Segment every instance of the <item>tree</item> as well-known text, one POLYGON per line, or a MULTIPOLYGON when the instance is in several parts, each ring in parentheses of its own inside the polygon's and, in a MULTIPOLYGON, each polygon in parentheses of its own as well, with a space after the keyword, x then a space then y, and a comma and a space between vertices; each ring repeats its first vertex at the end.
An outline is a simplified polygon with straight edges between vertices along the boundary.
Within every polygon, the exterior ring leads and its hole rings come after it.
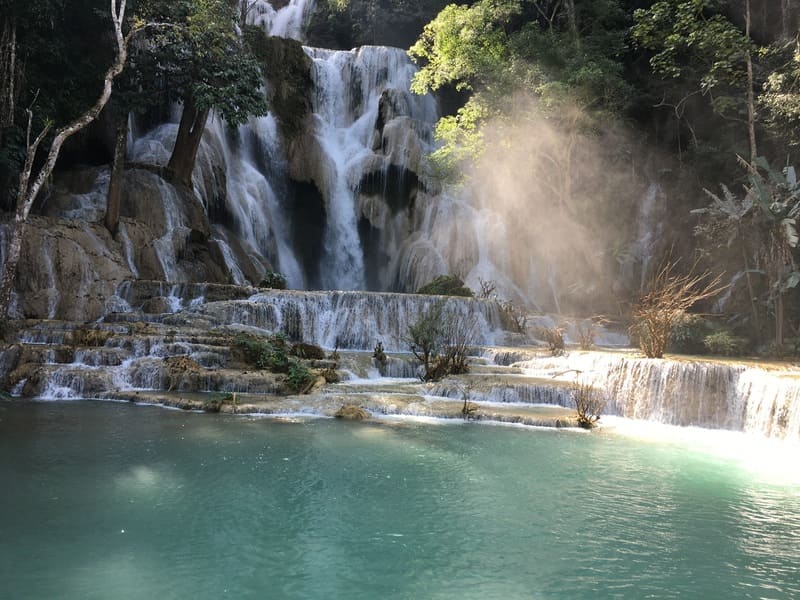
POLYGON ((171 27, 154 30, 138 53, 131 89, 139 95, 132 102, 141 101, 141 90, 148 92, 150 102, 180 102, 183 108, 175 145, 167 166, 174 182, 189 186, 199 146, 208 117, 213 109, 230 126, 236 126, 246 121, 248 117, 266 114, 266 101, 261 89, 263 82, 258 64, 236 32, 237 14, 236 5, 226 0, 153 0, 143 5, 141 15, 148 20, 171 23, 171 27), (153 98, 151 90, 161 90, 161 96, 153 98))
POLYGON ((95 120, 110 98, 114 81, 124 68, 127 57, 128 44, 136 29, 132 29, 126 36, 123 32, 123 25, 126 7, 126 0, 110 0, 111 17, 113 24, 117 53, 115 61, 105 73, 101 94, 94 104, 76 119, 58 130, 50 144, 50 148, 44 163, 35 176, 33 172, 38 148, 49 132, 50 126, 44 127, 32 142, 31 133, 33 118, 32 108, 27 109, 28 121, 26 142, 27 152, 24 166, 20 174, 16 214, 2 281, 0 288, 0 302, 4 315, 8 315, 10 296, 16 275, 20 255, 25 224, 35 199, 54 168, 63 143, 70 137, 95 120))
POLYGON ((720 0, 683 0, 678 2, 662 0, 645 9, 634 10, 635 25, 632 30, 633 39, 639 47, 652 52, 649 62, 654 73, 672 82, 665 91, 661 105, 673 107, 677 118, 684 120, 691 133, 695 146, 699 143, 693 125, 685 116, 683 106, 689 97, 699 93, 708 98, 715 113, 730 121, 741 122, 739 112, 747 112, 746 124, 751 161, 756 155, 754 81, 752 55, 755 47, 750 38, 750 1, 745 0, 745 31, 743 32, 723 14, 724 3, 720 0))
POLYGON ((537 98, 534 113, 566 127, 592 128, 587 120, 576 121, 575 115, 590 114, 603 118, 624 108, 631 87, 624 82, 621 58, 628 21, 616 0, 580 3, 542 0, 534 1, 509 0, 499 1, 482 0, 469 6, 448 5, 427 27, 408 53, 422 66, 412 82, 412 91, 419 93, 434 91, 448 85, 471 94, 466 104, 454 115, 444 117, 437 125, 435 137, 444 144, 431 157, 444 173, 451 173, 464 163, 480 156, 486 144, 482 129, 485 122, 507 120, 511 129, 519 117, 519 94, 537 98))

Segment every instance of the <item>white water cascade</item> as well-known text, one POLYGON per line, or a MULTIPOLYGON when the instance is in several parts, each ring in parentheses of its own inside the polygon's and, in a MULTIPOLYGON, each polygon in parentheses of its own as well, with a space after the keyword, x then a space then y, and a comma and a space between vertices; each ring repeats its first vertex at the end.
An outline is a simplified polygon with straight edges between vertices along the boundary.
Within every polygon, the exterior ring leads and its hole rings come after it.
POLYGON ((312 74, 315 90, 313 101, 314 115, 314 137, 318 145, 319 172, 314 178, 325 200, 328 217, 325 233, 321 283, 325 289, 363 289, 365 285, 363 251, 357 228, 358 211, 357 192, 363 177, 375 170, 384 171, 393 165, 403 170, 418 170, 425 149, 419 146, 419 136, 409 134, 422 128, 430 130, 437 119, 436 104, 431 96, 414 96, 408 91, 415 69, 403 50, 386 47, 363 47, 349 52, 309 48, 305 50, 314 62, 312 74), (399 116, 405 117, 408 129, 402 140, 392 139, 389 131, 377 131, 382 96, 385 92, 395 98, 394 107, 401 106, 399 116), (383 156, 376 154, 376 149, 385 152, 383 156))
POLYGON ((243 0, 247 11, 247 23, 263 27, 270 35, 287 38, 299 39, 301 35, 303 26, 316 5, 313 0, 290 0, 283 8, 276 9, 268 0, 243 0))
POLYGON ((540 358, 516 363, 530 377, 538 378, 541 383, 553 390, 553 403, 563 404, 565 397, 563 385, 577 379, 593 386, 607 398, 606 412, 613 415, 674 425, 734 430, 768 437, 795 440, 800 439, 800 372, 778 365, 765 367, 743 363, 687 360, 646 359, 623 353, 593 352, 579 352, 568 356, 540 358))

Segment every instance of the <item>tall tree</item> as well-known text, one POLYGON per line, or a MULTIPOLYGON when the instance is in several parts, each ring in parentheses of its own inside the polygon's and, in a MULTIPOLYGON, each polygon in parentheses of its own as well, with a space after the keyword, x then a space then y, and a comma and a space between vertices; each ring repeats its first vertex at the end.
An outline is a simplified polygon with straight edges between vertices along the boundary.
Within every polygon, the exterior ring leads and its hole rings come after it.
POLYGON ((191 177, 203 132, 210 112, 214 109, 231 127, 240 124, 251 115, 266 114, 266 102, 261 89, 263 83, 258 65, 236 32, 237 14, 236 5, 228 0, 187 0, 169 1, 154 0, 144 5, 143 15, 149 20, 165 21, 175 25, 154 33, 143 48, 139 84, 142 89, 162 89, 167 100, 182 103, 183 109, 176 141, 168 166, 175 182, 185 185, 191 185, 191 177))
POLYGON ((27 153, 24 166, 20 174, 16 212, 8 254, 4 263, 4 270, 0 292, 0 304, 4 316, 8 314, 10 297, 16 275, 22 244, 25 224, 33 204, 44 184, 54 169, 61 148, 66 140, 95 120, 110 98, 114 81, 124 68, 127 57, 128 44, 135 30, 131 30, 127 36, 123 33, 123 25, 126 7, 126 0, 110 0, 110 10, 116 48, 116 58, 105 74, 101 94, 91 107, 74 120, 58 130, 53 137, 44 164, 34 173, 35 162, 39 146, 48 134, 50 126, 45 126, 31 142, 31 132, 33 120, 33 112, 31 108, 27 109, 28 120, 27 131, 27 153))

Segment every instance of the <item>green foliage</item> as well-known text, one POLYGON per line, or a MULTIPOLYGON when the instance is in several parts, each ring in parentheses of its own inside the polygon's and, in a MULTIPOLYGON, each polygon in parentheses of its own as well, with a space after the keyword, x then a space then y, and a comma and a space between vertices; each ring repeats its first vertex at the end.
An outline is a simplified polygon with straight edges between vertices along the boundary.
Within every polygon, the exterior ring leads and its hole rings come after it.
POLYGON ((246 362, 260 369, 267 369, 273 372, 287 372, 290 366, 288 357, 289 353, 286 337, 281 334, 275 334, 266 338, 259 338, 244 334, 238 334, 234 340, 234 347, 239 351, 246 362))
POLYGON ((480 1, 471 6, 447 5, 425 29, 419 39, 409 50, 409 54, 419 62, 425 62, 412 81, 412 91, 420 94, 439 89, 446 84, 455 84, 456 89, 472 89, 473 85, 481 75, 501 71, 509 58, 508 40, 504 27, 514 15, 519 13, 521 9, 519 0, 499 0, 494 2, 480 1))
POLYGON ((740 356, 744 354, 747 348, 748 343, 746 339, 741 337, 735 336, 730 330, 721 330, 712 334, 708 335, 703 339, 703 343, 708 353, 715 355, 726 356, 740 356))
POLYGON ((296 393, 305 393, 310 385, 314 380, 314 376, 306 366, 300 363, 293 362, 288 366, 287 384, 290 390, 296 393))
POLYGON ((616 0, 577 3, 576 32, 572 30, 564 3, 546 6, 541 3, 516 0, 480 0, 469 5, 449 5, 429 24, 409 53, 421 66, 412 83, 412 90, 420 94, 449 86, 473 93, 468 101, 456 114, 443 117, 437 126, 436 137, 442 144, 432 156, 434 164, 449 179, 457 181, 466 163, 479 157, 488 147, 482 128, 491 120, 501 122, 513 129, 522 113, 532 112, 557 122, 570 120, 576 106, 602 120, 625 109, 633 89, 625 80, 621 57, 629 19, 616 0), (537 98, 537 102, 520 112, 518 95, 537 98))
POLYGON ((264 276, 264 277, 257 287, 272 289, 285 290, 287 286, 287 282, 285 276, 277 272, 267 271, 264 276))
POLYGON ((710 325, 708 321, 699 315, 691 313, 684 313, 675 323, 670 333, 669 340, 669 348, 671 352, 686 354, 703 354, 706 349, 705 341, 709 334, 710 330, 710 325))
POLYGON ((418 294, 437 295, 452 296, 471 297, 475 294, 470 289, 464 286, 464 282, 456 276, 452 275, 443 275, 436 278, 431 282, 419 288, 418 294))
POLYGON ((136 45, 123 94, 117 94, 117 100, 130 109, 141 110, 162 102, 190 102, 199 111, 215 109, 231 127, 245 122, 250 115, 266 114, 266 102, 260 90, 262 83, 261 73, 258 63, 236 33, 237 10, 233 3, 222 0, 148 0, 139 3, 136 13, 138 18, 150 22, 164 23, 165 26, 147 29, 147 42, 136 45), (157 90, 162 91, 163 95, 153 94, 157 90))
POLYGON ((759 100, 760 107, 764 110, 766 123, 773 133, 786 139, 788 144, 794 147, 800 146, 800 53, 794 43, 782 43, 763 50, 764 57, 769 69, 759 100))
POLYGON ((632 30, 633 39, 642 47, 654 52, 649 61, 655 73, 665 77, 698 79, 702 92, 708 92, 721 85, 742 85, 745 80, 744 60, 746 51, 753 49, 751 43, 737 27, 721 14, 725 4, 719 0, 686 0, 681 2, 669 1, 658 1, 648 9, 639 9, 634 12, 635 25, 632 30))

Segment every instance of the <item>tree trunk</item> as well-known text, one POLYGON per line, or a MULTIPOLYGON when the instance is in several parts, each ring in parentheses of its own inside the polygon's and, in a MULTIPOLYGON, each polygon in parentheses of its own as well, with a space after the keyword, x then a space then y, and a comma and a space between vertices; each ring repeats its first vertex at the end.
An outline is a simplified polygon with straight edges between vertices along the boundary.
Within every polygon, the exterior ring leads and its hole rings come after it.
POLYGON ((117 56, 114 63, 105 74, 103 88, 100 96, 94 105, 74 121, 56 132, 46 159, 45 163, 35 178, 31 182, 33 165, 39 145, 47 134, 49 127, 43 129, 32 143, 30 139, 33 112, 28 108, 27 151, 25 163, 21 172, 15 219, 13 224, 8 256, 4 264, 4 270, 0 292, 0 315, 7 316, 21 251, 24 226, 37 195, 52 172, 63 144, 68 138, 95 120, 110 98, 114 80, 123 70, 127 57, 127 45, 134 31, 130 32, 127 37, 123 36, 122 27, 125 12, 126 0, 110 0, 111 15, 114 26, 117 49, 117 56))
POLYGON ((783 295, 779 292, 775 300, 775 340, 776 348, 779 349, 783 347, 784 335, 783 336, 784 318, 784 308, 783 295))
MULTIPOLYGON (((750 161, 752 166, 757 156, 757 150, 755 128, 755 103, 753 87, 754 83, 753 66, 751 53, 749 47, 746 53, 747 79, 747 98, 748 120, 748 134, 750 150, 750 161)), ((750 0, 745 0, 746 38, 749 45, 751 41, 750 35, 751 21, 750 0)))
POLYGON ((781 0, 781 26, 782 40, 787 41, 792 36, 791 25, 791 19, 790 0, 781 0))
POLYGON ((174 148, 167 167, 170 172, 174 182, 191 188, 191 179, 197 154, 209 112, 208 110, 197 110, 190 98, 185 103, 174 148))
MULTIPOLYGON (((746 249, 744 244, 741 245, 744 263, 746 282, 753 315, 753 326, 756 336, 761 336, 760 321, 758 313, 758 307, 751 278, 749 262, 746 249)), ((742 240, 742 234, 739 232, 739 239, 742 240)))
POLYGON ((107 196, 107 206, 105 220, 105 226, 113 236, 116 236, 119 223, 121 200, 121 193, 124 175, 124 166, 126 158, 126 151, 128 128, 128 121, 127 114, 119 117, 118 121, 113 163, 107 196))
POLYGON ((16 109, 17 90, 16 85, 18 75, 17 56, 16 23, 5 18, 0 36, 0 81, 2 92, 0 99, 0 129, 13 126, 16 109))
POLYGON ((576 10, 574 0, 565 0, 565 8, 567 16, 569 30, 576 48, 580 48, 580 39, 578 33, 576 10))

